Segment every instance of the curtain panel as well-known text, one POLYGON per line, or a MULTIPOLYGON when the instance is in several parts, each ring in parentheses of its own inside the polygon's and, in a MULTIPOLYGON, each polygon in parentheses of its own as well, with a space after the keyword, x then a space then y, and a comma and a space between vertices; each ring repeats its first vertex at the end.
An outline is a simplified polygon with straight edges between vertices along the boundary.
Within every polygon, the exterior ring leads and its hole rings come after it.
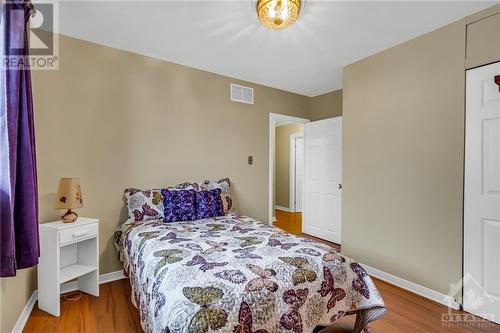
POLYGON ((28 34, 28 23, 31 12, 30 4, 23 1, 8 1, 2 3, 0 40, 2 48, 2 60, 0 82, 0 96, 1 100, 0 113, 0 252, 0 277, 16 276, 16 270, 37 265, 39 254, 38 223, 38 201, 35 146, 33 104, 30 67, 7 67, 5 59, 9 57, 29 57, 28 34))

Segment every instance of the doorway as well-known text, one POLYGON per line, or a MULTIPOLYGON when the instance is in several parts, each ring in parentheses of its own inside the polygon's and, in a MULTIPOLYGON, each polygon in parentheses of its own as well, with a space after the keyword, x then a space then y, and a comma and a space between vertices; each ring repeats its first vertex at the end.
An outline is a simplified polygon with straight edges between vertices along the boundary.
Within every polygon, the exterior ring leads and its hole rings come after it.
POLYGON ((295 212, 298 207, 301 211, 302 201, 303 177, 300 176, 304 169, 303 150, 303 139, 301 139, 304 124, 308 123, 309 119, 294 117, 278 114, 270 113, 269 131, 269 222, 291 233, 298 234, 302 233, 301 220, 301 212, 295 212), (300 214, 300 219, 295 218, 300 214), (280 224, 276 221, 285 222, 280 224))

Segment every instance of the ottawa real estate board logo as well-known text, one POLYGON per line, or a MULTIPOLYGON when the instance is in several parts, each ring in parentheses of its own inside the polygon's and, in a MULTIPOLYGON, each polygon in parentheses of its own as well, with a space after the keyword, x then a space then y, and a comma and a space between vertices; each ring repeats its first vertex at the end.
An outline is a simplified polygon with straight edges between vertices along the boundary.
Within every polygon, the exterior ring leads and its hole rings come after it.
POLYGON ((448 309, 447 313, 442 313, 442 327, 456 327, 479 328, 494 327, 496 326, 494 322, 498 322, 498 318, 495 318, 495 314, 491 310, 496 308, 495 300, 471 274, 466 273, 463 278, 455 284, 451 284, 448 295, 444 298, 442 303, 448 305, 448 309), (451 308, 456 308, 455 297, 460 294, 463 289, 463 294, 467 299, 464 303, 465 311, 455 311, 451 308))
POLYGON ((35 3, 32 11, 20 7, 19 2, 13 2, 5 1, 1 7, 0 12, 1 27, 3 31, 2 37, 7 36, 3 42, 4 46, 2 50, 2 61, 1 65, 2 69, 58 70, 59 61, 58 24, 58 9, 57 2, 45 1, 35 3))

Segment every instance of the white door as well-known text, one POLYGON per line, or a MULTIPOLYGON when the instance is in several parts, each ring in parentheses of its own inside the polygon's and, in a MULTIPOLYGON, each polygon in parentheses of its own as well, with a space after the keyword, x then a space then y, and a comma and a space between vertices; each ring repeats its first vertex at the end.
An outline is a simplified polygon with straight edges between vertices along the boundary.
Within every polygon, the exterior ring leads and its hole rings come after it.
POLYGON ((303 137, 296 137, 295 140, 295 188, 294 194, 295 196, 295 207, 294 212, 302 212, 303 183, 303 153, 304 149, 303 144, 303 137))
POLYGON ((304 143, 305 147, 304 193, 303 214, 303 229, 305 233, 340 244, 341 240, 341 159, 342 117, 333 118, 309 123, 305 125, 305 139, 304 143))
POLYGON ((496 322, 500 324, 500 86, 495 83, 495 76, 500 76, 500 63, 490 65, 467 71, 466 100, 465 192, 464 197, 464 309, 469 312, 496 322))

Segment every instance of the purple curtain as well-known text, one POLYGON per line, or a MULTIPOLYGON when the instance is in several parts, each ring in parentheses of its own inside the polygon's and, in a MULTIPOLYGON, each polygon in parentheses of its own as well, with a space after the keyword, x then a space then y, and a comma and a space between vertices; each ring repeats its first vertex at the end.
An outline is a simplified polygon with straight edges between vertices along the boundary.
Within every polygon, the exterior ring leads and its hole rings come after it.
MULTIPOLYGON (((0 263, 0 277, 16 276, 16 270, 37 265, 39 254, 38 225, 38 202, 34 126, 31 80, 29 67, 8 67, 3 65, 1 70, 0 87, 1 112, 0 117, 0 263)), ((28 22, 31 10, 25 1, 11 1, 2 4, 1 23, 2 60, 5 65, 5 58, 12 57, 29 57, 28 36, 28 22)))

